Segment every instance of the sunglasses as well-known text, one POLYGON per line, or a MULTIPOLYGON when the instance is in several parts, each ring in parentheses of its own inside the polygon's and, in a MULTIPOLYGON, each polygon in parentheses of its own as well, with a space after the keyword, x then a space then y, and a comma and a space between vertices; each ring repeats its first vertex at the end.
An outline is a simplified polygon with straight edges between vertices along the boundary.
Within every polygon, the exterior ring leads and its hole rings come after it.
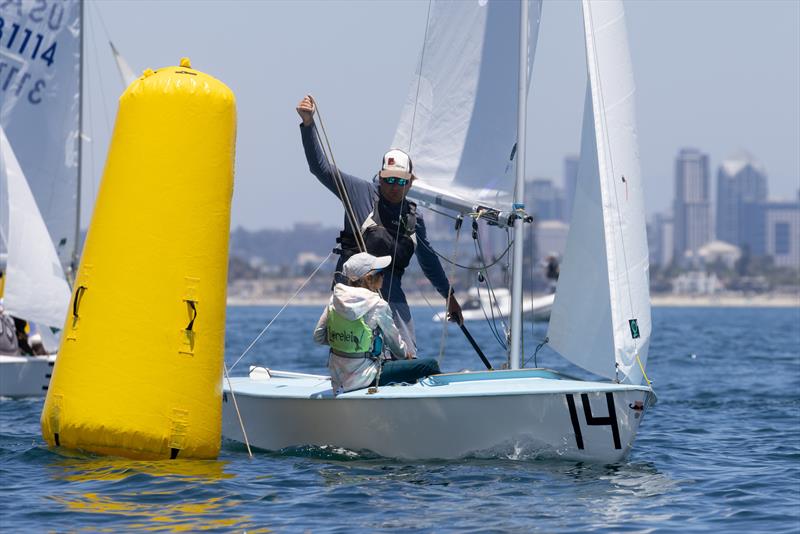
POLYGON ((382 178, 383 182, 387 184, 392 185, 396 184, 401 187, 407 185, 411 180, 405 178, 391 177, 382 178))

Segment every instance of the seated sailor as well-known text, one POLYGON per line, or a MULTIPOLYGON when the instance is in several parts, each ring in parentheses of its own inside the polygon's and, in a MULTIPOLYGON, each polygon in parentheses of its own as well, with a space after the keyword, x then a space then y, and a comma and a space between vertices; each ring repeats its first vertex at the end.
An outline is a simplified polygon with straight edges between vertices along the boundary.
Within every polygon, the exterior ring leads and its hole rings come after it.
POLYGON ((440 372, 435 359, 411 360, 412 356, 401 336, 393 319, 391 309, 379 292, 383 282, 383 271, 391 262, 390 256, 376 257, 366 253, 359 253, 354 255, 343 264, 342 273, 348 284, 336 283, 330 302, 323 312, 314 331, 314 338, 317 343, 330 345, 329 367, 333 389, 336 394, 363 388, 377 384, 382 385, 399 382, 414 383, 417 379, 440 372))

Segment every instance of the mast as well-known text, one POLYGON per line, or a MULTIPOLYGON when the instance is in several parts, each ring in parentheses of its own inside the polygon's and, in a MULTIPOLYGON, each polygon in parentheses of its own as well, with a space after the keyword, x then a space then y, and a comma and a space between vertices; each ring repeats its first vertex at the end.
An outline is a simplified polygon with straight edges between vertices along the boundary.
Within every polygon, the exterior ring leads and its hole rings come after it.
POLYGON ((80 0, 80 26, 79 53, 80 57, 79 66, 79 81, 78 132, 77 141, 78 159, 76 201, 76 217, 74 241, 72 256, 70 264, 70 278, 73 283, 77 276, 80 239, 81 201, 82 189, 81 185, 82 179, 82 152, 83 122, 83 81, 84 55, 84 10, 85 0, 80 0))
MULTIPOLYGON (((514 192, 514 210, 524 210, 524 191, 526 139, 528 39, 528 0, 520 0, 520 19, 518 97, 516 168, 516 182, 514 192)), ((510 329, 511 339, 509 357, 510 369, 520 369, 522 338, 522 286, 524 226, 524 219, 519 217, 514 220, 514 239, 512 273, 511 302, 511 322, 510 329)))

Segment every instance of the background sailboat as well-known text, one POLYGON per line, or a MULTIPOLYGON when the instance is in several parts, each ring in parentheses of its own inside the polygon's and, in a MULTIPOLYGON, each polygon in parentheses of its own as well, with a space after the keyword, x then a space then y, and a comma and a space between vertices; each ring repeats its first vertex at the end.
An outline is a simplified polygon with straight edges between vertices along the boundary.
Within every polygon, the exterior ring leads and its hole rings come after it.
POLYGON ((13 79, 3 81, 0 104, 0 124, 13 144, 15 152, 63 265, 68 270, 78 255, 80 199, 79 191, 81 146, 78 135, 81 130, 82 86, 83 3, 78 0, 66 0, 61 2, 52 2, 43 7, 34 3, 6 3, 0 6, 0 15, 4 22, 4 46, 0 48, 0 62, 6 66, 5 73, 13 72, 13 79))
POLYGON ((394 142, 399 147, 413 147, 418 134, 415 167, 423 178, 412 188, 416 200, 495 226, 513 226, 515 235, 512 292, 510 370, 436 375, 414 384, 348 392, 333 399, 328 378, 254 368, 248 377, 230 379, 226 398, 238 400, 237 410, 229 400, 223 406, 223 435, 243 442, 245 428, 252 443, 267 450, 299 445, 335 445, 405 458, 452 458, 511 448, 531 448, 544 454, 606 462, 621 460, 631 448, 645 409, 656 400, 650 385, 641 385, 650 330, 646 278, 646 247, 640 248, 644 235, 641 188, 633 124, 633 85, 621 2, 583 3, 584 31, 589 77, 590 102, 584 121, 580 186, 590 217, 570 239, 580 245, 584 225, 596 225, 602 234, 601 253, 580 266, 571 260, 565 264, 572 273, 555 294, 560 316, 551 328, 555 348, 573 362, 614 381, 580 381, 544 369, 519 369, 521 346, 521 286, 522 224, 528 217, 521 202, 524 184, 524 148, 527 83, 541 11, 539 2, 490 2, 433 2, 418 72, 394 142), (582 299, 574 297, 574 278, 589 270, 598 295, 582 299), (576 337, 586 352, 578 355, 564 337, 576 337), (624 176, 628 188, 621 197, 614 182, 624 176), (598 305, 611 313, 593 315, 591 310, 598 305), (426 61, 436 66, 426 71, 426 61))
MULTIPOLYGON (((8 215, 7 224, 0 233, 7 237, 6 271, 3 304, 8 313, 35 323, 41 327, 62 328, 70 297, 70 290, 56 252, 32 193, 4 130, 0 126, 0 189, 4 194, 0 201, 8 215)), ((16 356, 0 355, 0 396, 11 397, 41 395, 46 391, 55 356, 16 356)))
MULTIPOLYGON (((37 324, 48 353, 56 350, 59 342, 47 327, 62 329, 70 292, 64 277, 73 274, 79 256, 82 143, 84 6, 84 0, 65 0, 41 5, 33 3, 0 5, 0 10, 4 31, 4 46, 0 48, 0 71, 5 72, 0 89, 0 129, 4 130, 5 143, 0 159, 0 268, 5 270, 4 306, 15 316, 37 324)), ((18 358, 13 360, 3 357, 1 396, 44 395, 50 376, 49 368, 42 368, 42 358, 18 358)), ((123 81, 134 74, 111 44, 123 81)), ((46 358, 51 368, 54 355, 46 358)))
MULTIPOLYGON (((70 293, 64 274, 76 262, 79 231, 81 98, 82 3, 76 0, 45 4, 25 3, 21 5, 6 3, 0 7, 5 40, 0 52, 0 61, 4 74, 0 104, 0 128, 3 132, 0 166, 3 196, 0 200, 0 224, 5 230, 6 255, 4 305, 11 314, 37 324, 47 350, 56 351, 57 343, 47 327, 62 328, 70 293)), ((44 395, 48 383, 54 357, 4 357, 0 358, 1 367, 0 396, 44 395)))

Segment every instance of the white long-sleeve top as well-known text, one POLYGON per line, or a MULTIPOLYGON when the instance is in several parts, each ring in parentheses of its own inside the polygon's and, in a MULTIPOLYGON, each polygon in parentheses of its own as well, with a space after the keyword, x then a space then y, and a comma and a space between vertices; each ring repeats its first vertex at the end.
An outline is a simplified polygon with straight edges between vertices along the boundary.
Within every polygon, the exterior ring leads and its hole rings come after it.
MULTIPOLYGON (((327 323, 329 310, 333 310, 348 320, 357 320, 361 317, 371 329, 379 328, 382 332, 384 344, 396 358, 403 359, 406 353, 406 346, 394 322, 391 310, 387 302, 377 293, 365 288, 351 287, 340 283, 335 285, 330 301, 323 311, 314 331, 313 338, 319 344, 328 345, 327 323)), ((334 392, 338 393, 368 387, 375 379, 378 373, 379 361, 369 358, 351 358, 341 357, 331 352, 328 363, 334 392)))

